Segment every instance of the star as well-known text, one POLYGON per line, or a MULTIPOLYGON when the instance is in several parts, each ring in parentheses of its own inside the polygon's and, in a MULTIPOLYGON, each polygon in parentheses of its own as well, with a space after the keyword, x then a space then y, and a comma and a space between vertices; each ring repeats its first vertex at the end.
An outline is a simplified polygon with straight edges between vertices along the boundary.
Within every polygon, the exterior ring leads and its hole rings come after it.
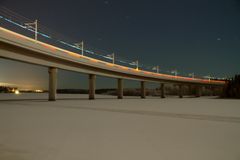
POLYGON ((219 41, 223 40, 221 38, 217 38, 218 42, 219 41))
POLYGON ((104 1, 104 4, 108 5, 109 3, 109 1, 104 1))
POLYGON ((129 19, 131 17, 128 15, 124 17, 127 19, 129 19))

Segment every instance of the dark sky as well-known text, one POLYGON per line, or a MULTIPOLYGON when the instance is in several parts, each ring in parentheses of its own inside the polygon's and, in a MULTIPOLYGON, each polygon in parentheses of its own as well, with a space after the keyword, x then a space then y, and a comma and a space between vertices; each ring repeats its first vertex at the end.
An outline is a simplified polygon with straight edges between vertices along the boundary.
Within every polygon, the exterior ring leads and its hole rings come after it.
MULTIPOLYGON (((73 1, 55 0, 0 0, 0 4, 22 15, 31 19, 37 19, 45 26, 72 39, 79 40, 84 40, 86 44, 110 52, 114 52, 119 56, 131 60, 138 59, 142 64, 149 65, 157 65, 166 70, 176 69, 181 73, 185 74, 193 72, 197 75, 211 75, 220 77, 231 76, 240 72, 240 0, 137 0, 77 0, 73 1)), ((37 67, 30 65, 21 64, 4 60, 0 60, 0 71, 3 76, 0 77, 0 81, 15 83, 28 84, 31 80, 31 84, 46 87, 47 85, 47 70, 41 67, 37 67), (10 71, 15 72, 19 77, 17 82, 13 77, 14 74, 9 74, 10 71), (21 73, 27 74, 23 77, 21 73), (25 79, 28 75, 28 81, 25 79)), ((69 78, 60 78, 59 87, 63 88, 83 87, 87 84, 78 85, 84 76, 74 73, 60 71, 60 76, 69 78)), ((99 86, 104 87, 109 85, 106 82, 113 80, 100 80, 99 86)))

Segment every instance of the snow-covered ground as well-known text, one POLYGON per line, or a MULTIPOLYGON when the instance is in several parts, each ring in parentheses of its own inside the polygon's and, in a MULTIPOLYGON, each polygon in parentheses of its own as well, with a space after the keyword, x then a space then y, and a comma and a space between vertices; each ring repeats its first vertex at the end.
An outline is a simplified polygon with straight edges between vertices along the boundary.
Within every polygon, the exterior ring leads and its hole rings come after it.
POLYGON ((46 101, 47 94, 24 94, 20 95, 6 94, 0 94, 0 160, 240 160, 240 100, 228 100, 218 99, 214 97, 186 98, 181 99, 174 97, 163 99, 157 97, 153 98, 141 99, 138 97, 127 97, 122 100, 118 100, 111 96, 97 96, 97 100, 91 101, 87 100, 87 95, 59 95, 60 100, 53 102, 46 101), (8 99, 18 99, 22 100, 5 100, 8 99))

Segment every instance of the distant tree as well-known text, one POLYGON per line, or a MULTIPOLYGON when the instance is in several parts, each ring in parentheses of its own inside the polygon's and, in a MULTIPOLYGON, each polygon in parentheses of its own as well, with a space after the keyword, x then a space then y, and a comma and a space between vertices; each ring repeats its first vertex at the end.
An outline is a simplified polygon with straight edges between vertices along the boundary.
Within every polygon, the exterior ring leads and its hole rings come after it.
POLYGON ((240 75, 235 75, 235 77, 228 80, 226 85, 224 89, 224 92, 222 97, 229 98, 240 98, 240 75))
POLYGON ((12 93, 13 91, 13 89, 18 89, 16 88, 4 86, 0 86, 0 93, 12 93))

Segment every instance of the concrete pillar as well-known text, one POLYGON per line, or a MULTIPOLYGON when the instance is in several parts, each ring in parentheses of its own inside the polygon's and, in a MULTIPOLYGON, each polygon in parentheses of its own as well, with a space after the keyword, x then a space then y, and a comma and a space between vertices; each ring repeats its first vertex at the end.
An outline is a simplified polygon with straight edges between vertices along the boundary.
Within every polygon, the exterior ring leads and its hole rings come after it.
POLYGON ((216 96, 216 88, 212 86, 211 89, 212 96, 216 96))
POLYGON ((118 81, 118 92, 117 90, 118 94, 118 99, 123 99, 123 79, 119 78, 118 81))
POLYGON ((219 96, 222 96, 223 95, 225 90, 225 86, 221 86, 223 87, 219 87, 219 96))
POLYGON ((89 74, 89 100, 94 100, 95 98, 95 87, 96 75, 92 74, 89 74))
POLYGON ((206 86, 202 86, 200 87, 201 95, 202 97, 205 93, 206 95, 206 86))
POLYGON ((165 98, 165 92, 164 83, 161 83, 161 88, 160 86, 161 94, 161 98, 165 98))
POLYGON ((179 98, 183 98, 183 96, 182 85, 180 83, 179 88, 179 98))
POLYGON ((145 82, 143 81, 141 81, 141 98, 144 99, 146 98, 146 93, 145 86, 145 82))
POLYGON ((210 97, 211 96, 215 95, 213 94, 214 90, 213 92, 213 87, 211 86, 209 86, 210 97))
POLYGON ((50 66, 48 70, 49 76, 49 101, 55 101, 56 99, 57 83, 57 68, 51 67, 50 66))
POLYGON ((196 95, 194 96, 199 97, 200 97, 202 93, 202 89, 201 86, 196 86, 196 95))
POLYGON ((203 87, 201 86, 199 86, 199 97, 203 95, 203 87))
POLYGON ((192 85, 188 85, 188 95, 192 95, 192 85))

